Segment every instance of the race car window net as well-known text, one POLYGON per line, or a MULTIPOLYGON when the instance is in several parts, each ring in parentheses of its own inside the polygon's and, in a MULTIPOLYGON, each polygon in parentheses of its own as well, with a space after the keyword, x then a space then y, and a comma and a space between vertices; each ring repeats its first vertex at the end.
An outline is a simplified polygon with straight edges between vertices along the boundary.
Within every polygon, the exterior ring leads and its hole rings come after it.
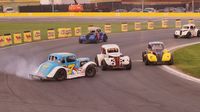
POLYGON ((110 53, 114 53, 119 52, 118 48, 110 48, 106 50, 108 51, 106 52, 110 53))

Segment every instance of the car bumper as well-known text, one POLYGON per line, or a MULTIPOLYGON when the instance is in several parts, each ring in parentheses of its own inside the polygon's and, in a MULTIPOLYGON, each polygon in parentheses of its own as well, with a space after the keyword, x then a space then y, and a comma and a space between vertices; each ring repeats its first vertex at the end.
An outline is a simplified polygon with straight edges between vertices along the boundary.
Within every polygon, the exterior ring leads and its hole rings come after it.
POLYGON ((107 67, 110 69, 125 69, 127 67, 125 66, 129 66, 127 65, 115 66, 111 66, 111 65, 107 67))
POLYGON ((150 62, 151 64, 160 65, 167 64, 171 61, 158 61, 154 62, 150 62))
POLYGON ((35 75, 33 74, 29 74, 29 76, 31 79, 42 80, 49 80, 52 79, 44 76, 35 75))

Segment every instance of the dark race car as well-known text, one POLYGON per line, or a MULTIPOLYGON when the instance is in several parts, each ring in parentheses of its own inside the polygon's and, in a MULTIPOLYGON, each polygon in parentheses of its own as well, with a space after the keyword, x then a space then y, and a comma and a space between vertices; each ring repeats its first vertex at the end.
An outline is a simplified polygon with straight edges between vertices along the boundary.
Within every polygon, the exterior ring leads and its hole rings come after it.
POLYGON ((156 64, 167 64, 171 65, 174 64, 173 55, 168 51, 170 50, 165 49, 164 46, 163 42, 149 42, 147 50, 146 49, 143 53, 142 51, 142 55, 143 63, 144 61, 145 65, 156 64))
POLYGON ((88 30, 91 31, 86 35, 81 36, 79 39, 79 43, 82 43, 80 44, 85 43, 96 43, 103 42, 107 42, 108 37, 107 37, 106 33, 103 33, 99 27, 92 27, 88 30))

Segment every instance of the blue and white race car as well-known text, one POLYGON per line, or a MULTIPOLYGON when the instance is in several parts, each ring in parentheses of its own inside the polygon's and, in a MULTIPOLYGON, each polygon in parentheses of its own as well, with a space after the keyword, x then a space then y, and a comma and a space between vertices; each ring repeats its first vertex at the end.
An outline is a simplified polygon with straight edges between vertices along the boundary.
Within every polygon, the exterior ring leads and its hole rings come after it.
POLYGON ((48 60, 40 65, 38 69, 35 73, 36 74, 30 74, 30 76, 34 79, 49 80, 47 79, 59 80, 70 79, 80 77, 93 77, 95 76, 97 71, 96 67, 96 63, 92 62, 89 58, 76 58, 76 55, 72 53, 53 53, 48 56, 48 60))
POLYGON ((103 42, 107 42, 108 38, 105 32, 104 34, 101 30, 101 28, 97 27, 92 27, 88 30, 91 31, 86 35, 84 35, 79 38, 79 43, 82 43, 80 44, 85 43, 96 43, 103 42))

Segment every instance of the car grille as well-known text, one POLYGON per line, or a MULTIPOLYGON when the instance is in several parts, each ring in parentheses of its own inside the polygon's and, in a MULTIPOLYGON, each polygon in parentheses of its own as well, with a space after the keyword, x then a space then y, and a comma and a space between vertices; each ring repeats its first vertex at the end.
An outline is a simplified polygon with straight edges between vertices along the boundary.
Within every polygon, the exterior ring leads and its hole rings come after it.
POLYGON ((120 66, 120 57, 114 57, 117 68, 118 67, 120 66))
POLYGON ((156 55, 157 59, 158 62, 162 62, 162 54, 158 54, 156 55))

